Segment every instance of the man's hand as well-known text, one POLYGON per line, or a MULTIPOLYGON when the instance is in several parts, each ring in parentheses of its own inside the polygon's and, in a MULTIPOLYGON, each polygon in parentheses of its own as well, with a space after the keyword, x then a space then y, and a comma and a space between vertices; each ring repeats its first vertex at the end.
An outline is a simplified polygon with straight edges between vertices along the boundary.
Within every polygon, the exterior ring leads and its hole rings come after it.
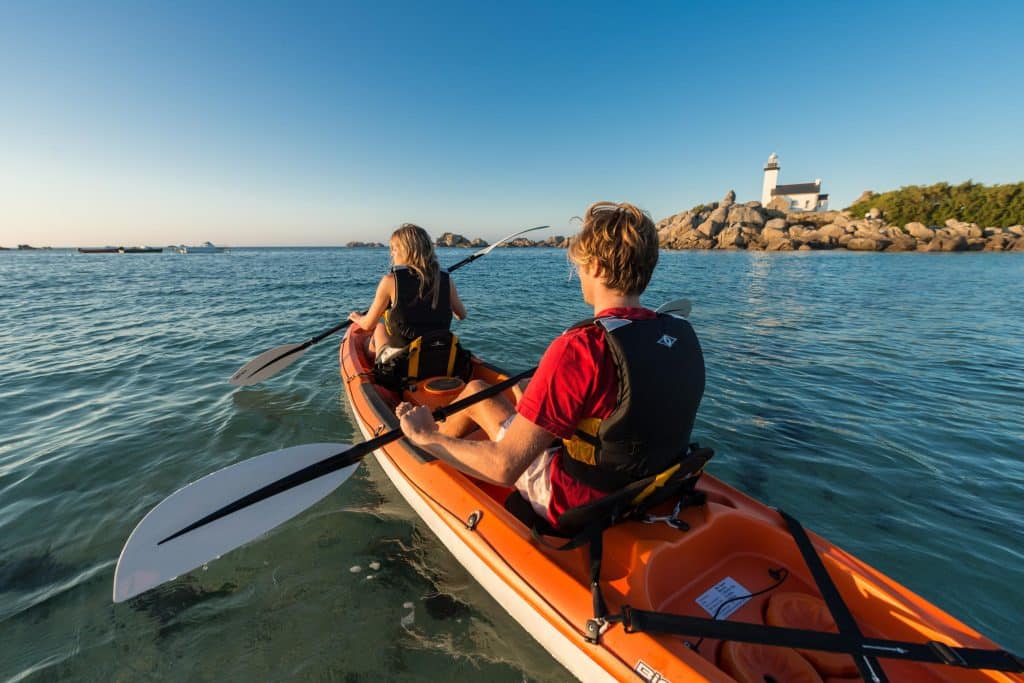
POLYGON ((406 401, 398 405, 395 412, 396 416, 400 419, 402 432, 415 444, 422 446, 427 445, 438 430, 437 426, 430 411, 422 406, 414 406, 406 401))

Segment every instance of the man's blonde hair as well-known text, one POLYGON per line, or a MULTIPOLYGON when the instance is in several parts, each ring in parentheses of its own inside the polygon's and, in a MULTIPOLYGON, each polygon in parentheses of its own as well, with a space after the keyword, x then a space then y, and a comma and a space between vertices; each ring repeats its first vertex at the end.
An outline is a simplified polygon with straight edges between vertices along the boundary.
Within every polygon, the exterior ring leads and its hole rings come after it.
POLYGON ((581 231, 571 239, 568 251, 569 258, 577 265, 582 266, 595 263, 599 266, 604 285, 625 295, 640 295, 648 284, 658 260, 659 249, 656 229, 650 215, 630 203, 596 202, 588 208, 583 218, 581 231))

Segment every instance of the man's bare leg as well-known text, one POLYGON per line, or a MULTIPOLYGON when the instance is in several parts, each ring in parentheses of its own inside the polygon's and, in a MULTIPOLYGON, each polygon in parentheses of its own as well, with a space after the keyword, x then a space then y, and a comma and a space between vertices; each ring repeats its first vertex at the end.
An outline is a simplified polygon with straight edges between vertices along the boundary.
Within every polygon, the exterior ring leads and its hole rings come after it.
MULTIPOLYGON (((446 436, 461 438, 478 426, 485 431, 489 439, 494 440, 504 422, 515 413, 514 405, 502 394, 475 404, 451 416, 439 425, 439 431, 446 436)), ((491 386, 482 380, 471 380, 455 400, 465 398, 491 386)))

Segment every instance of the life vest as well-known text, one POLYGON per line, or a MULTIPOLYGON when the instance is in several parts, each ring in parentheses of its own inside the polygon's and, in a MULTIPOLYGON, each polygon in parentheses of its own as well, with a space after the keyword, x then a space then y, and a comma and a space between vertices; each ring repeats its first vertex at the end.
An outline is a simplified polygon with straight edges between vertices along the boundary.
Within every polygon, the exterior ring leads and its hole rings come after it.
POLYGON ((448 330, 453 316, 450 303, 450 293, 449 274, 443 270, 439 270, 437 306, 433 305, 433 288, 429 288, 422 299, 419 295, 420 280, 414 272, 404 266, 397 266, 392 270, 395 281, 395 300, 385 315, 384 321, 389 334, 402 336, 407 343, 429 332, 440 330, 448 330))
POLYGON ((573 438, 563 440, 565 455, 560 461, 566 473, 585 484, 605 492, 615 491, 637 480, 662 472, 680 459, 686 451, 705 383, 705 368, 701 348, 691 325, 684 319, 668 314, 659 314, 655 319, 631 320, 611 317, 585 320, 569 329, 575 329, 595 325, 602 329, 616 369, 618 382, 616 407, 606 419, 589 417, 578 422, 573 438))

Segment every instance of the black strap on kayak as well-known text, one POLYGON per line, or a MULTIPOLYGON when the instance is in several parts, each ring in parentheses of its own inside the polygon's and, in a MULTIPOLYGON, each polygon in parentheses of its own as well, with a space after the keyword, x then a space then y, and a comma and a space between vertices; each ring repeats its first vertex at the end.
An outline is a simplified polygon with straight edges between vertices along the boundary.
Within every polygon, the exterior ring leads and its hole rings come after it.
POLYGON ((541 532, 535 524, 532 530, 533 538, 546 546, 561 551, 570 550, 588 545, 593 617, 587 621, 585 628, 585 640, 595 644, 599 642, 600 635, 607 622, 607 609, 600 583, 603 549, 603 534, 606 529, 627 520, 642 518, 650 508, 673 497, 679 498, 673 515, 686 505, 702 505, 706 498, 695 491, 695 484, 708 460, 713 456, 713 451, 693 443, 680 461, 658 474, 635 482, 624 489, 589 504, 568 510, 558 517, 559 526, 567 524, 578 531, 561 546, 550 546, 541 537, 541 532))
MULTIPOLYGON (((813 546, 812 542, 803 526, 793 517, 779 508, 778 512, 785 522, 798 547, 798 548, 818 587, 841 636, 851 640, 863 641, 863 636, 853 616, 830 576, 821 558, 813 546)), ((862 678, 868 683, 886 683, 887 677, 876 659, 872 655, 861 654, 854 657, 855 663, 862 678)))
POLYGON ((884 683, 888 680, 877 658, 899 659, 974 669, 985 669, 1024 674, 1024 661, 1006 650, 955 647, 936 641, 917 643, 864 637, 801 524, 794 518, 780 510, 780 514, 787 525, 837 625, 840 633, 834 633, 762 625, 639 610, 625 606, 621 614, 609 616, 604 621, 623 623, 626 632, 662 633, 683 636, 692 636, 848 654, 852 656, 863 679, 871 683, 884 683))
POLYGON ((878 657, 957 666, 972 669, 984 669, 1015 673, 1024 673, 1024 662, 1011 653, 1004 650, 952 647, 936 641, 917 643, 866 637, 854 639, 842 634, 781 627, 637 610, 626 606, 621 614, 608 617, 609 622, 621 622, 628 633, 639 632, 669 634, 683 636, 702 636, 707 638, 846 654, 873 659, 878 657))
POLYGON ((595 645, 607 624, 622 623, 627 633, 639 632, 701 637, 846 654, 852 655, 863 679, 872 683, 885 683, 889 681, 876 658, 888 658, 1024 674, 1024 661, 1006 650, 955 647, 936 641, 917 643, 864 637, 802 526, 796 519, 780 511, 840 631, 836 633, 770 626, 641 610, 624 606, 621 613, 609 615, 600 585, 603 533, 607 528, 624 521, 641 519, 651 507, 677 496, 683 506, 704 504, 704 497, 693 486, 712 452, 693 444, 679 471, 665 478, 652 477, 635 484, 636 489, 612 494, 594 503, 565 512, 559 519, 586 520, 582 529, 560 546, 551 546, 545 542, 536 526, 532 529, 536 540, 556 550, 572 550, 589 543, 590 575, 594 617, 586 622, 585 638, 595 645), (584 508, 595 507, 593 516, 584 508))

